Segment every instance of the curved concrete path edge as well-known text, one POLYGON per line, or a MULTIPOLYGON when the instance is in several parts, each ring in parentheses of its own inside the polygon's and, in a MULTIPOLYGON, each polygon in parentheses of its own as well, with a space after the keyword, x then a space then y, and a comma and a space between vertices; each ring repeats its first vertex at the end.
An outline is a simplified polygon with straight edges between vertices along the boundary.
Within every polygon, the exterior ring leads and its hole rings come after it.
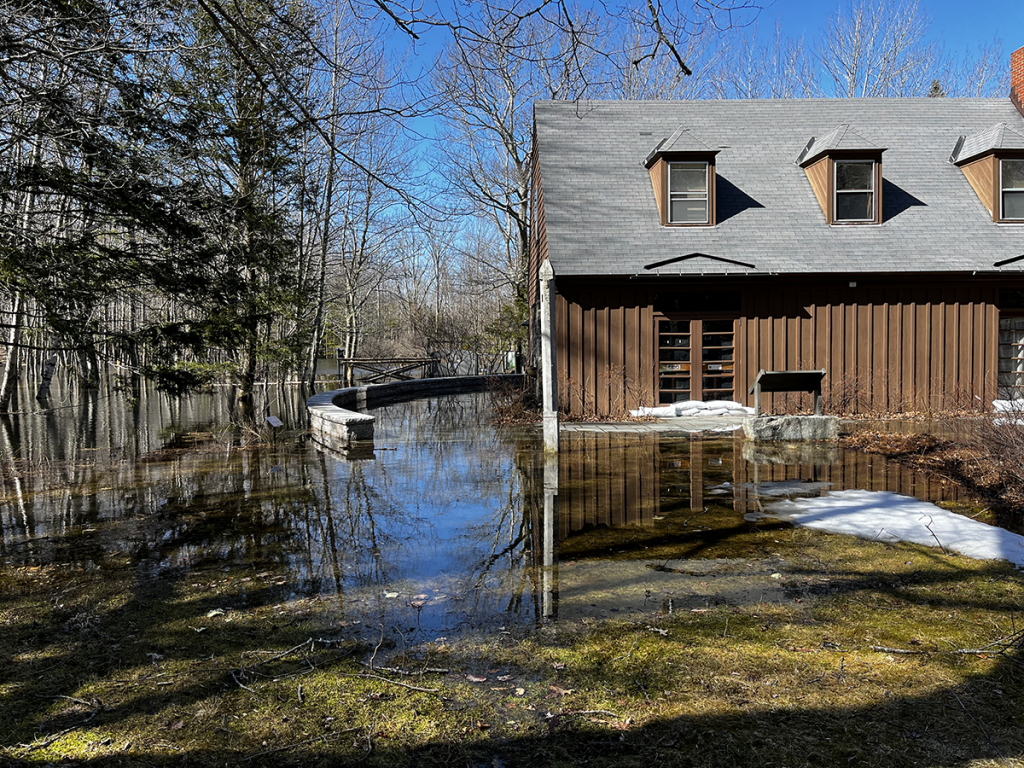
POLYGON ((374 417, 354 410, 440 395, 483 391, 497 384, 508 384, 512 386, 522 386, 525 378, 522 374, 494 374, 476 376, 422 379, 346 388, 323 392, 308 399, 306 405, 310 418, 310 425, 314 441, 328 449, 345 451, 360 443, 372 441, 374 432, 374 417))

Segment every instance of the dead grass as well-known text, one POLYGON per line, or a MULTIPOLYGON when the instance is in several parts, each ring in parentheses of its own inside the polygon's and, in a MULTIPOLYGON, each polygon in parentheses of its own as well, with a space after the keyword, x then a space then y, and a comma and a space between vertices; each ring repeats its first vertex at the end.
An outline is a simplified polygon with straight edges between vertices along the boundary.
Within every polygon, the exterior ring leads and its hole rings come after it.
POLYGON ((0 653, 1 764, 177 765, 556 766, 834 766, 987 766, 1024 764, 1024 673, 1016 649, 997 645, 972 651, 1019 632, 1024 585, 1011 567, 940 554, 925 547, 880 544, 792 529, 775 534, 788 559, 779 573, 791 600, 662 612, 641 620, 589 620, 428 643, 403 650, 350 636, 337 609, 314 598, 282 601, 275 575, 210 568, 150 581, 127 562, 9 569, 0 578, 0 621, 5 641, 0 653))

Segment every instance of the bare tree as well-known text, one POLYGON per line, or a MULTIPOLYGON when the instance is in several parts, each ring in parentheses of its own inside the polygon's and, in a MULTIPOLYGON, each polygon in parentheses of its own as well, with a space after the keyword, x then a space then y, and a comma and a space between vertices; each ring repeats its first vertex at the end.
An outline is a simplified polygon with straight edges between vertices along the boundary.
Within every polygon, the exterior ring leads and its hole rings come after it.
POLYGON ((927 93, 932 81, 931 70, 941 57, 939 45, 925 40, 930 21, 917 0, 853 0, 829 17, 825 31, 816 41, 814 53, 824 74, 824 94, 845 97, 920 96, 927 93))
POLYGON ((966 50, 961 55, 947 54, 936 68, 934 78, 948 97, 1003 97, 1009 92, 1009 69, 1004 58, 1000 41, 996 40, 980 47, 976 52, 966 50))
POLYGON ((751 28, 749 34, 735 35, 725 41, 722 58, 726 63, 715 72, 716 95, 723 98, 757 99, 766 98, 804 98, 818 95, 819 91, 812 61, 806 54, 802 38, 788 38, 783 31, 780 20, 776 21, 773 34, 766 40, 759 37, 757 25, 751 28))

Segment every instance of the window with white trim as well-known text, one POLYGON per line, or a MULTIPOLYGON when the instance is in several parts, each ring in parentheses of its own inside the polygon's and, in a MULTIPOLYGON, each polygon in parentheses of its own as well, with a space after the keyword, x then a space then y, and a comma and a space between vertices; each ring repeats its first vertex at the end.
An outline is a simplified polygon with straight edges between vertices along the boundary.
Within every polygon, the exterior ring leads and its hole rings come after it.
POLYGON ((1024 220, 1024 159, 1001 159, 1000 164, 1000 190, 1001 220, 1014 221, 1024 220))
POLYGON ((838 222, 853 222, 876 221, 875 160, 854 160, 836 159, 834 163, 834 212, 833 221, 838 222))
POLYGON ((702 161, 678 161, 668 163, 668 173, 669 179, 668 224, 705 224, 709 222, 708 189, 709 163, 702 161))

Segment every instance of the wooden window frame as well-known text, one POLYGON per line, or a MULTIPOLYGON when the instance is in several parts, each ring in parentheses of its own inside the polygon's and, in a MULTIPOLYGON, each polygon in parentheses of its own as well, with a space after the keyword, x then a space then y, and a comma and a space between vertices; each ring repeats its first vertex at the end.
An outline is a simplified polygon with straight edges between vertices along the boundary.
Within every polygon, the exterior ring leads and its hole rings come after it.
MULTIPOLYGON (((740 315, 735 312, 717 312, 710 311, 697 313, 687 312, 656 313, 654 317, 654 381, 655 405, 664 405, 660 401, 660 392, 677 390, 661 390, 660 331, 660 321, 685 322, 689 324, 689 362, 689 399, 704 400, 703 379, 705 375, 703 367, 706 363, 710 365, 719 362, 733 366, 728 374, 733 380, 732 399, 737 400, 741 395, 736 377, 739 351, 735 341, 739 331, 737 325, 740 315), (704 361, 704 322, 719 320, 732 322, 732 330, 728 332, 733 335, 732 361, 704 361), (695 321, 700 323, 700 333, 693 333, 695 321)), ((667 372, 668 377, 676 378, 680 377, 667 372)), ((727 377, 724 370, 719 378, 727 377)))
POLYGON ((833 224, 853 224, 876 223, 878 219, 877 211, 878 201, 877 164, 875 160, 870 158, 834 158, 832 162, 833 168, 831 189, 832 195, 832 210, 833 224), (861 189, 839 190, 838 185, 839 166, 847 164, 870 165, 871 189, 861 189), (839 200, 840 195, 870 193, 871 205, 870 215, 864 218, 839 218, 838 214, 839 200))
POLYGON ((997 150, 977 157, 958 165, 967 180, 995 224, 1024 225, 1024 218, 1007 219, 1003 217, 1003 203, 1002 172, 1003 162, 1007 160, 1024 160, 1024 151, 1016 150, 997 150))
POLYGON ((1024 223, 1024 217, 1009 218, 1005 216, 1005 195, 1008 191, 1021 194, 1024 197, 1024 187, 1020 187, 1008 188, 1004 186, 1003 179, 1003 167, 1006 162, 1015 162, 1024 164, 1024 158, 1016 157, 997 157, 999 169, 997 187, 999 214, 998 221, 1006 223, 1024 223))
POLYGON ((711 180, 711 165, 707 160, 699 159, 691 159, 685 160, 677 159, 666 162, 667 179, 666 184, 667 195, 666 204, 666 224, 674 226, 707 226, 711 220, 710 200, 711 180), (705 187, 702 198, 685 196, 693 193, 673 193, 672 188, 672 174, 675 166, 693 166, 704 165, 704 179, 705 187), (705 216, 703 221, 672 221, 672 202, 684 200, 703 200, 705 216))
POLYGON ((659 157, 648 166, 661 226, 669 228, 712 227, 717 225, 716 183, 716 166, 714 153, 677 153, 659 157), (669 180, 670 164, 677 163, 704 163, 707 167, 707 220, 703 222, 670 222, 671 198, 669 180))
POLYGON ((825 217, 826 224, 833 226, 867 226, 881 224, 883 219, 883 177, 882 150, 832 150, 803 165, 804 170, 816 199, 825 217), (844 220, 836 218, 836 164, 848 161, 871 162, 874 168, 873 177, 873 217, 868 219, 844 220))
MULTIPOLYGON (((1000 309, 998 315, 997 322, 997 326, 996 383, 996 395, 998 399, 1002 399, 1004 394, 1000 391, 1006 386, 1001 384, 999 380, 1002 376, 1003 372, 1000 368, 1002 361, 1006 359, 1021 359, 1019 358, 1004 358, 1002 355, 1002 347, 1004 346, 999 339, 999 336, 1002 332, 1002 320, 1019 319, 1024 318, 1024 309, 1000 309)), ((1024 398, 1017 399, 1010 397, 1009 400, 1017 400, 1017 402, 1024 402, 1024 398)), ((1017 385, 1009 385, 1013 388, 1017 385)), ((1016 344, 1011 344, 1011 346, 1016 346, 1016 344)))

